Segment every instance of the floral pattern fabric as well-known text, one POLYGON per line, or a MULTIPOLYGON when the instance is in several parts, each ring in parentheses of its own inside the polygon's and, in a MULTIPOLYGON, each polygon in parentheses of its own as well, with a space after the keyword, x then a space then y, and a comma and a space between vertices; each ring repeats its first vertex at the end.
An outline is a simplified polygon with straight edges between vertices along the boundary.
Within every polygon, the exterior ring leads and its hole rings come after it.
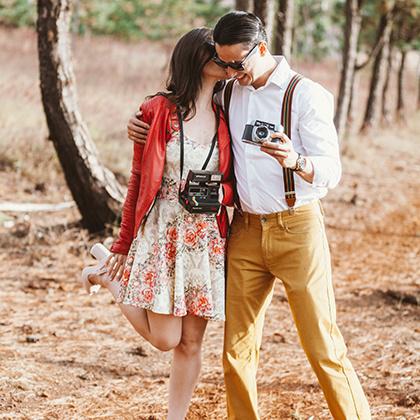
MULTIPOLYGON (((225 239, 221 239, 215 214, 191 214, 178 203, 178 196, 180 169, 179 165, 180 161, 179 133, 176 119, 172 123, 172 136, 167 144, 166 159, 161 188, 143 227, 139 231, 131 246, 123 273, 118 302, 145 308, 156 313, 180 316, 191 314, 211 320, 224 320, 225 290, 225 239)), ((201 169, 209 151, 210 145, 203 145, 185 136, 184 147, 184 178, 190 169, 201 169)), ((210 170, 218 170, 218 150, 217 145, 206 169, 210 170)))

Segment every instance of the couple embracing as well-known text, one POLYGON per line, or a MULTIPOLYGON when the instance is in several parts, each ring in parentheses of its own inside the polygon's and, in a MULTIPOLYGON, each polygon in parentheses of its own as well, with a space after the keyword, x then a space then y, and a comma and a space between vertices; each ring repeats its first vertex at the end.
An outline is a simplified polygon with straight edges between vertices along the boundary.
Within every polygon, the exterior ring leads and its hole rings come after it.
POLYGON ((302 346, 321 386, 332 415, 336 419, 370 419, 369 406, 353 367, 346 355, 346 346, 337 325, 329 249, 326 236, 320 199, 339 182, 341 171, 337 137, 333 122, 333 96, 318 84, 295 73, 283 57, 270 55, 264 26, 254 14, 243 12, 231 12, 220 18, 213 31, 200 27, 187 33, 178 42, 172 54, 166 90, 148 98, 128 124, 128 137, 134 141, 134 154, 119 236, 109 251, 97 244, 93 253, 101 260, 96 266, 85 269, 82 278, 87 289, 103 286, 113 294, 122 312, 137 332, 159 350, 173 352, 169 385, 168 420, 184 420, 200 372, 202 339, 208 321, 225 321, 223 361, 229 419, 248 420, 259 419, 256 378, 265 312, 270 303, 276 278, 283 283, 302 346), (194 184, 191 175, 216 174, 215 182, 194 184), (197 201, 203 191, 211 192, 214 204, 206 209, 197 201), (234 206, 233 220, 230 225, 226 206, 234 206))

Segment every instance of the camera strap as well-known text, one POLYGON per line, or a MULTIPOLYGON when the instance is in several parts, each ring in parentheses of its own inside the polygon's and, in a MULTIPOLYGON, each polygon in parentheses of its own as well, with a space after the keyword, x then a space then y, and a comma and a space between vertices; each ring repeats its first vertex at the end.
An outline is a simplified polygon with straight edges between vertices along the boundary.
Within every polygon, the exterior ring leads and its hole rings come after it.
MULTIPOLYGON (((284 128, 284 132, 291 140, 291 132, 292 128, 291 124, 292 106, 292 100, 294 91, 297 85, 304 77, 299 74, 295 74, 292 78, 288 85, 284 95, 282 106, 281 119, 281 123, 284 128)), ((296 195, 294 178, 294 174, 292 169, 283 167, 284 188, 285 192, 285 199, 287 204, 289 208, 289 212, 293 213, 296 200, 296 195)))
MULTIPOLYGON (((183 120, 181 112, 178 107, 177 111, 177 115, 179 123, 180 137, 180 179, 182 180, 183 173, 184 159, 184 137, 183 120)), ((216 131, 213 137, 210 149, 206 159, 201 169, 201 170, 205 170, 211 158, 216 144, 218 139, 218 132, 220 121, 220 107, 216 104, 216 131)))

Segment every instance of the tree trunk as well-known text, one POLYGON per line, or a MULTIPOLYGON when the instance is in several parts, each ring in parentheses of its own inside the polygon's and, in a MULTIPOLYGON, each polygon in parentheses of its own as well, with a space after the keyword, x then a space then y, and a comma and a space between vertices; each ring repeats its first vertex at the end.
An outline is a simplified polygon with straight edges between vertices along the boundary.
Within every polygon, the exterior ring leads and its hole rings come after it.
POLYGON ((235 9, 239 11, 250 11, 251 9, 251 4, 250 0, 236 0, 235 5, 235 9))
POLYGON ((37 9, 38 14, 37 23, 40 84, 43 105, 49 131, 50 138, 53 142, 69 188, 82 216, 82 225, 92 232, 103 230, 106 224, 114 221, 119 213, 123 197, 122 189, 112 172, 103 167, 99 161, 97 151, 79 112, 70 49, 69 29, 71 13, 69 0, 38 0, 37 9))
POLYGON ((254 0, 254 9, 253 13, 260 18, 264 26, 267 24, 268 10, 268 0, 254 0))
POLYGON ((359 36, 361 25, 360 0, 346 0, 346 20, 341 74, 339 91, 337 104, 337 108, 334 120, 339 136, 344 131, 349 111, 353 89, 359 36))
POLYGON ((382 45, 377 54, 373 66, 368 99, 363 123, 361 129, 362 132, 366 132, 377 124, 378 116, 380 110, 379 106, 381 93, 383 88, 385 72, 386 68, 385 64, 388 60, 389 48, 393 19, 393 11, 392 9, 385 12, 381 17, 381 18, 378 30, 378 36, 377 38, 382 40, 382 45))
POLYGON ((417 110, 419 110, 420 108, 420 72, 418 72, 417 79, 418 79, 417 94, 417 110))
POLYGON ((393 49, 392 44, 389 49, 388 59, 385 80, 382 93, 382 120, 385 125, 390 125, 391 121, 391 112, 390 107, 388 101, 388 95, 390 79, 392 71, 393 57, 393 49))
MULTIPOLYGON (((354 114, 355 116, 354 109, 354 100, 355 88, 356 72, 354 72, 353 75, 351 83, 351 87, 349 97, 349 101, 347 113, 347 123, 351 123, 354 119, 354 114)), ((338 127, 337 123, 335 123, 336 127, 338 127)), ((339 133, 338 129, 336 133, 339 133)), ((337 110, 336 113, 337 115, 337 110)))
POLYGON ((403 85, 403 81, 405 65, 406 59, 407 51, 408 50, 404 49, 401 52, 401 59, 398 74, 398 80, 397 113, 397 117, 399 121, 404 122, 405 120, 405 109, 404 102, 403 85))
POLYGON ((268 45, 270 46, 272 42, 273 31, 274 21, 274 4, 275 0, 254 0, 253 5, 254 3, 254 14, 260 18, 265 28, 268 40, 268 45))
POLYGON ((292 41, 294 18, 294 0, 278 0, 278 9, 275 14, 274 32, 273 41, 273 50, 276 55, 283 55, 289 60, 291 59, 292 41))

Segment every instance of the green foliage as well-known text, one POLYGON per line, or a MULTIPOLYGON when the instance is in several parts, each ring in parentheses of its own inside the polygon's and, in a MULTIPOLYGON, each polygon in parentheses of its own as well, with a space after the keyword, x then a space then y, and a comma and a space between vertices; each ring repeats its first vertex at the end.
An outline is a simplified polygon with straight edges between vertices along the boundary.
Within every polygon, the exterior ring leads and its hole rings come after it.
MULTIPOLYGON (((213 26, 218 17, 224 14, 228 9, 222 5, 222 0, 102 0, 73 0, 73 17, 72 30, 81 34, 87 33, 113 35, 129 39, 148 39, 157 40, 172 39, 196 26, 213 26)), ((0 23, 16 26, 25 26, 34 25, 36 18, 36 2, 32 0, 0 0, 0 23)))
POLYGON ((36 19, 36 4, 35 0, 0 0, 0 23, 6 25, 16 26, 20 27, 25 26, 34 26, 36 19))
POLYGON ((309 57, 318 60, 325 56, 338 51, 339 45, 337 41, 337 33, 333 18, 334 4, 321 0, 297 0, 295 9, 294 42, 293 51, 295 56, 309 57))
MULTIPOLYGON (((193 27, 202 26, 213 26, 218 18, 229 10, 223 0, 72 0, 73 8, 72 30, 80 34, 91 33, 101 35, 111 35, 129 39, 172 40, 193 27)), ((339 53, 342 49, 345 20, 345 0, 295 0, 294 40, 293 52, 296 56, 320 59, 325 56, 339 53)), ((395 4, 394 41, 399 48, 420 49, 419 33, 420 23, 420 0, 363 0, 361 12, 362 16, 362 27, 359 42, 359 50, 367 52, 371 51, 376 42, 377 32, 380 17, 386 7, 390 7, 395 4)), ((0 24, 19 26, 34 26, 36 19, 36 0, 0 0, 0 24)))
POLYGON ((399 0, 396 4, 395 13, 394 36, 394 42, 399 49, 404 50, 420 50, 420 0, 399 0))
POLYGON ((363 6, 361 10, 362 18, 362 24, 359 42, 359 49, 367 51, 370 51, 374 46, 377 41, 377 37, 379 22, 381 18, 382 12, 382 0, 364 0, 363 6))

